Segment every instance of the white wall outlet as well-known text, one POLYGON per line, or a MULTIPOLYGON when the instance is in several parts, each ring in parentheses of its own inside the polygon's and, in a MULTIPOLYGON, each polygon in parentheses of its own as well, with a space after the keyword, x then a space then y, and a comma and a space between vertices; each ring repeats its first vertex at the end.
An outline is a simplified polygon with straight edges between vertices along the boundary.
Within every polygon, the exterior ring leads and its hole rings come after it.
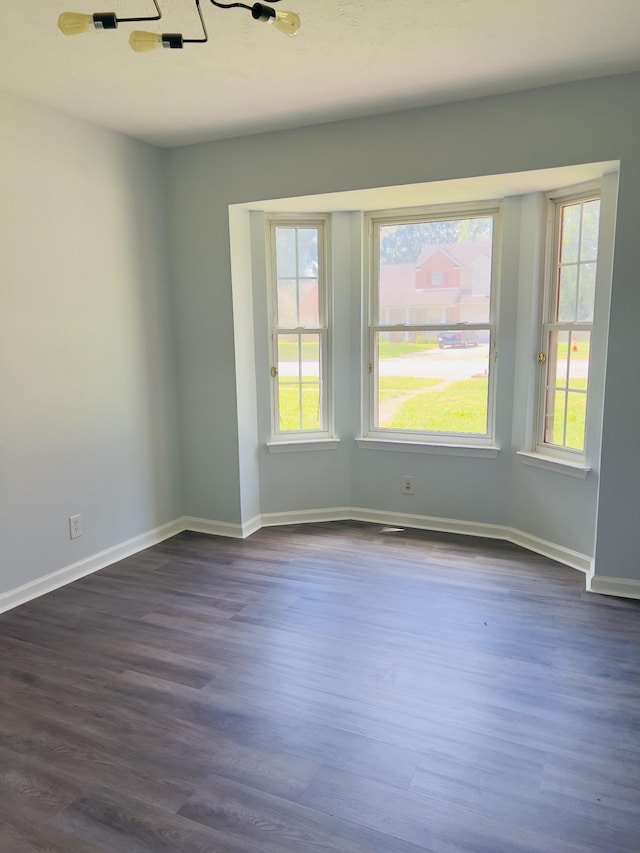
POLYGON ((73 539, 79 538, 82 534, 82 528, 81 515, 80 514, 69 517, 69 526, 70 538, 73 539))
POLYGON ((402 476, 402 493, 404 494, 411 495, 415 494, 415 478, 412 476, 402 476))

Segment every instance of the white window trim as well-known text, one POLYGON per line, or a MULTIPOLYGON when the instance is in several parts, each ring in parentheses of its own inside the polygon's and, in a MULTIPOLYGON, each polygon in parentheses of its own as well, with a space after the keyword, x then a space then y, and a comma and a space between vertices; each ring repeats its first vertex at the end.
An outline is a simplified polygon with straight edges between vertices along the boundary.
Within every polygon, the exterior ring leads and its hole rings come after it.
POLYGON ((340 443, 339 438, 327 439, 319 438, 315 439, 302 438, 294 441, 267 441, 267 447, 270 453, 281 453, 302 451, 333 450, 337 449, 340 443))
MULTIPOLYGON (((529 451, 518 451, 523 463, 551 470, 558 469, 572 476, 586 478, 591 469, 587 462, 589 454, 589 408, 592 397, 591 357, 590 353, 586 398, 584 451, 547 444, 543 441, 544 431, 546 376, 546 363, 538 364, 535 374, 535 420, 533 432, 533 448, 529 451)), ((560 205, 598 198, 602 204, 602 183, 598 180, 575 186, 553 190, 547 193, 544 256, 540 293, 541 317, 537 336, 538 352, 547 352, 548 344, 546 339, 549 326, 566 324, 550 321, 550 308, 556 285, 555 280, 559 233, 557 214, 560 205)), ((596 295, 602 280, 600 259, 602 246, 602 209, 601 205, 598 245, 598 257, 596 261, 596 295)), ((591 334, 591 347, 593 343, 594 320, 587 325, 591 334)))
POLYGON ((497 458, 500 452, 500 446, 493 444, 484 445, 474 444, 414 441, 406 438, 399 440, 392 438, 382 438, 361 436, 356 439, 357 448, 371 450, 386 450, 403 452, 457 456, 465 456, 479 458, 497 458))
POLYGON ((497 455, 499 449, 495 442, 495 428, 498 344, 499 284, 502 237, 502 200, 491 199, 478 202, 447 204, 408 209, 380 210, 366 213, 364 217, 364 284, 362 340, 363 387, 361 414, 362 434, 357 439, 358 446, 379 449, 400 449, 404 447, 429 453, 429 448, 442 448, 445 453, 452 453, 454 448, 460 448, 467 452, 484 449, 491 455, 497 455), (488 323, 434 324, 415 325, 407 324, 393 325, 373 323, 376 318, 375 278, 378 266, 377 242, 374 238, 376 228, 382 225, 481 217, 493 216, 492 266, 490 288, 490 317, 488 323), (440 330, 444 328, 457 328, 467 330, 488 330, 490 337, 489 360, 491 364, 487 404, 487 433, 479 436, 473 434, 399 431, 375 427, 375 411, 374 372, 368 368, 372 361, 373 337, 376 331, 419 331, 440 330))
POLYGON ((569 475, 581 479, 586 479, 591 470, 591 466, 557 456, 546 455, 538 452, 516 451, 517 455, 524 464, 569 475))
POLYGON ((333 387, 332 330, 331 229, 331 214, 325 213, 300 214, 290 213, 276 213, 265 217, 265 223, 268 275, 267 279, 269 328, 269 371, 278 364, 277 343, 277 313, 275 232, 277 227, 319 228, 319 268, 320 311, 321 326, 312 328, 278 329, 280 335, 284 332, 320 334, 320 369, 322 373, 322 419, 326 429, 278 432, 277 376, 270 376, 270 439, 266 442, 270 452, 284 452, 291 450, 333 449, 337 444, 334 428, 333 387))

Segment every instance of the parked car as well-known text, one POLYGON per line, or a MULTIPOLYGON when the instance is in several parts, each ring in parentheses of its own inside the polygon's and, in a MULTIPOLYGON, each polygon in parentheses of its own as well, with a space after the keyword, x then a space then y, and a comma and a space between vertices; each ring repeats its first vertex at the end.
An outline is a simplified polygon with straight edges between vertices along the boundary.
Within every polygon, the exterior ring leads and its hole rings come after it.
POLYGON ((439 333, 438 338, 438 346, 442 349, 446 347, 477 347, 479 344, 479 337, 477 331, 454 330, 439 333))

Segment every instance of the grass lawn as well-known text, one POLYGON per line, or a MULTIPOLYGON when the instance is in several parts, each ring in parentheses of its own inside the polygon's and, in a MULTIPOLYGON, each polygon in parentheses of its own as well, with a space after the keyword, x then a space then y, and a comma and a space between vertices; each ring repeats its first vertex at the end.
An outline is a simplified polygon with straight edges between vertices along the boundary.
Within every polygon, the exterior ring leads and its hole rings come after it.
POLYGON ((438 384, 442 381, 438 379, 430 379, 419 377, 401 376, 379 377, 379 398, 382 402, 406 395, 413 392, 426 391, 431 387, 438 384))
MULTIPOLYGON (((437 342, 435 338, 421 343, 415 342, 406 342, 396 343, 385 341, 379 341, 379 359, 387 359, 415 353, 423 352, 427 350, 437 348, 437 342)), ((297 341, 288 341, 280 340, 278 346, 278 361, 284 361, 297 362, 299 357, 299 349, 297 341)), ((302 362, 318 363, 319 356, 319 345, 317 341, 301 343, 302 362)))
POLYGON ((434 337, 422 342, 391 342, 384 340, 379 341, 378 347, 379 357, 381 359, 395 358, 404 355, 422 352, 428 350, 437 348, 437 341, 434 337))
POLYGON ((488 381, 485 376, 452 383, 443 389, 417 394, 400 406, 385 427, 391 429, 453 433, 484 434, 487 428, 487 397, 488 381))
MULTIPOLYGON (((455 382, 437 390, 443 380, 416 377, 392 376, 379 378, 379 399, 381 403, 411 395, 380 426, 387 429, 485 435, 487 427, 488 378, 484 376, 455 382)), ((296 382, 279 384, 280 431, 321 430, 319 386, 312 377, 306 377, 301 396, 296 382)), ((583 450, 586 412, 586 397, 582 395, 571 395, 567 409, 567 421, 565 446, 577 450, 583 450)), ((565 398, 564 390, 558 389, 554 404, 554 425, 553 442, 562 445, 565 398)), ((585 389, 588 382, 584 379, 571 382, 574 389, 585 389)))
MULTIPOLYGON (((297 384, 281 382, 279 386, 279 429, 284 432, 298 430, 321 430, 319 401, 320 397, 319 387, 317 383, 302 387, 302 393, 300 399, 299 388, 297 384)), ((314 378, 310 377, 306 380, 313 384, 314 378)))
MULTIPOLYGON (((586 413, 586 395, 580 394, 570 394, 566 410, 566 433, 563 446, 580 451, 584 450, 584 444, 586 413)), ((565 413, 565 394, 563 388, 556 391, 554 403, 553 434, 551 443, 562 446, 563 442, 563 428, 565 413)), ((587 386, 587 379, 580 379, 571 381, 571 387, 576 390, 584 390, 587 386)))
MULTIPOLYGON (((278 361, 298 362, 299 354, 299 347, 297 341, 286 341, 280 340, 278 343, 278 361)), ((301 346, 302 362, 309 362, 317 364, 319 359, 319 344, 316 340, 312 342, 303 342, 301 346)))

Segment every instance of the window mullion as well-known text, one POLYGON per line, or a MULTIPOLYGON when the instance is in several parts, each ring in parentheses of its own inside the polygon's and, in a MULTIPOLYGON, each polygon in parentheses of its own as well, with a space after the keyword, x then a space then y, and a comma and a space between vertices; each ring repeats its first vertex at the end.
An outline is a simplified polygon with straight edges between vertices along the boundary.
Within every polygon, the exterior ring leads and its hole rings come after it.
POLYGON ((302 336, 298 334, 298 401, 299 423, 299 429, 302 430, 303 426, 303 400, 302 385, 303 381, 302 366, 302 336))

